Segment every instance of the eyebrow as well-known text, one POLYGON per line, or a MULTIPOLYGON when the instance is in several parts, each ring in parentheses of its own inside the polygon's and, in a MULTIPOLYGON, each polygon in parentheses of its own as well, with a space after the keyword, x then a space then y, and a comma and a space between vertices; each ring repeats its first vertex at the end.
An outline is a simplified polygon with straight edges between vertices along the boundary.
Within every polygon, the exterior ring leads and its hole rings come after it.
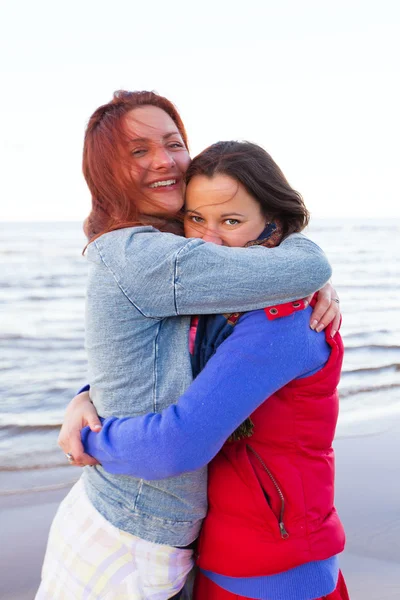
MULTIPOLYGON (((244 217, 244 215, 240 213, 230 212, 228 213, 227 213, 220 215, 222 219, 223 218, 229 217, 231 216, 235 216, 244 217)), ((193 213, 197 215, 201 216, 203 215, 199 212, 195 210, 193 210, 187 209, 186 212, 193 213)))
POLYGON ((244 217, 244 215, 240 213, 230 212, 231 213, 222 214, 221 217, 224 218, 228 217, 229 216, 235 216, 244 217))
MULTIPOLYGON (((166 134, 161 138, 164 140, 168 139, 171 137, 175 135, 177 135, 180 137, 181 137, 179 131, 173 131, 175 132, 170 132, 166 134)), ((132 143, 142 142, 146 142, 151 141, 150 138, 136 138, 128 140, 132 143)))

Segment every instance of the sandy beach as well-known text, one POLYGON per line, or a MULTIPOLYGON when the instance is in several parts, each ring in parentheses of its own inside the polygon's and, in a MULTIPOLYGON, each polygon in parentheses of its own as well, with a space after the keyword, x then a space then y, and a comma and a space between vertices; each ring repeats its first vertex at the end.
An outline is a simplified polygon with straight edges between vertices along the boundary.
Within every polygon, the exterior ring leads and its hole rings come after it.
POLYGON ((4 479, 11 481, 13 485, 12 490, 21 490, 17 493, 7 494, 0 496, 0 527, 2 544, 0 546, 0 600, 33 600, 40 577, 40 573, 49 527, 59 504, 70 488, 73 480, 78 478, 79 474, 67 469, 58 469, 48 474, 43 472, 35 475, 40 481, 30 482, 32 473, 5 474, 1 485, 4 491, 4 479), (51 476, 52 482, 48 483, 51 476))
MULTIPOLYGON (((347 534, 347 546, 341 560, 342 568, 348 584, 352 600, 394 600, 400 598, 400 483, 398 457, 400 453, 400 419, 385 419, 369 424, 370 433, 357 432, 351 435, 343 428, 339 427, 337 439, 335 443, 337 459, 337 506, 345 526, 347 534)), ((72 480, 79 476, 78 470, 65 468, 52 472, 53 490, 41 491, 43 482, 37 474, 35 482, 24 482, 19 474, 20 493, 3 495, 0 499, 0 526, 2 542, 0 549, 0 600, 32 600, 39 581, 41 564, 50 523, 60 501, 68 491, 72 480), (38 491, 28 491, 33 487, 38 491)), ((17 489, 15 478, 12 489, 17 489)))
POLYGON ((400 420, 385 419, 374 424, 374 433, 356 435, 337 440, 335 444, 337 463, 336 494, 336 503, 345 527, 347 538, 346 549, 342 556, 341 565, 349 588, 351 600, 392 600, 400 598, 400 470, 399 466, 400 444, 400 420))

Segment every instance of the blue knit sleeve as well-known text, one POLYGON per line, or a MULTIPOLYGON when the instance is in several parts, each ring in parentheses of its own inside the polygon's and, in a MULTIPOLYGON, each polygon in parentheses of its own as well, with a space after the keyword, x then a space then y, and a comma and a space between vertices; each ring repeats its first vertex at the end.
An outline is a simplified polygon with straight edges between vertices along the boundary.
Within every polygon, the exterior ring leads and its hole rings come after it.
POLYGON ((87 384, 85 385, 81 388, 80 389, 76 394, 77 395, 81 394, 79 393, 88 392, 90 390, 90 386, 91 385, 87 384))
POLYGON ((86 428, 82 431, 82 439, 86 452, 95 457, 102 465, 104 469, 112 473, 130 475, 148 480, 164 478, 195 470, 207 464, 218 452, 228 437, 266 398, 292 380, 310 374, 324 365, 328 357, 329 350, 323 333, 319 334, 309 328, 310 308, 285 318, 268 321, 263 310, 250 312, 242 316, 229 338, 223 342, 201 373, 177 402, 160 413, 151 413, 135 418, 108 418, 103 421, 103 429, 97 434, 86 428))

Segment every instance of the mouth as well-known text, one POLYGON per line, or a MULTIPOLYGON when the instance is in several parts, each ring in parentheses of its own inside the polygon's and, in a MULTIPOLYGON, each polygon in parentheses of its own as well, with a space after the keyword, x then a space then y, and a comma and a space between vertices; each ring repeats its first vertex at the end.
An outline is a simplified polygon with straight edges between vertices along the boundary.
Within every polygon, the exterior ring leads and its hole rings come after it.
POLYGON ((174 189, 178 186, 179 182, 179 179, 175 178, 169 178, 171 179, 160 180, 150 183, 148 187, 152 189, 169 190, 174 189))

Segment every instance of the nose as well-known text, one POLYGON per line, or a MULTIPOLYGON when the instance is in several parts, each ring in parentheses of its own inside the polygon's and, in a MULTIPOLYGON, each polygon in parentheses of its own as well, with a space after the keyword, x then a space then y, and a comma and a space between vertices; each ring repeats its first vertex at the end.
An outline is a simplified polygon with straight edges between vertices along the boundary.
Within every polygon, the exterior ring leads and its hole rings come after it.
POLYGON ((169 169, 175 165, 174 157, 169 153, 167 149, 163 147, 157 148, 154 152, 153 158, 152 165, 155 170, 162 169, 169 169))
POLYGON ((222 239, 216 230, 208 229, 207 229, 201 237, 204 241, 213 243, 219 245, 223 245, 223 241, 222 239))

